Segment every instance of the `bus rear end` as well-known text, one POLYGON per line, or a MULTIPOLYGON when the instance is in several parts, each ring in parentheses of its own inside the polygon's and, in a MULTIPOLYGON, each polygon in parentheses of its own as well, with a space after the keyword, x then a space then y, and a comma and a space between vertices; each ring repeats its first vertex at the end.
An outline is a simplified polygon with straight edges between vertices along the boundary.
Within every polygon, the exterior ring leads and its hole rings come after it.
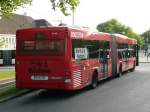
POLYGON ((69 47, 68 46, 69 40, 68 35, 67 28, 51 27, 53 28, 38 28, 19 30, 17 31, 16 36, 17 43, 16 48, 16 87, 20 89, 58 89, 67 90, 71 89, 70 76, 71 72, 70 71, 70 58, 71 53, 67 51, 69 47))

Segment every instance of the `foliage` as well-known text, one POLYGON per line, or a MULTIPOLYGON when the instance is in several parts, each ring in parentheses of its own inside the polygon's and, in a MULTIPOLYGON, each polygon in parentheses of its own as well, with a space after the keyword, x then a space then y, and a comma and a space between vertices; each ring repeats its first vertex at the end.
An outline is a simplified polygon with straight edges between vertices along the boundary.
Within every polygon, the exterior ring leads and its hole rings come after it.
MULTIPOLYGON (((17 9, 20 7, 24 6, 26 4, 31 4, 33 0, 0 0, 0 16, 7 16, 11 14, 17 9)), ((52 9, 57 10, 55 9, 60 8, 61 11, 64 15, 68 15, 67 11, 70 9, 71 10, 75 10, 75 9, 78 5, 79 4, 79 0, 50 0, 50 1, 52 5, 52 9)))
POLYGON ((124 26, 119 22, 115 19, 111 19, 111 20, 105 22, 98 25, 97 26, 98 31, 104 32, 115 33, 122 33, 122 32, 124 28, 124 26))
POLYGON ((56 10, 56 8, 60 8, 61 12, 65 15, 66 15, 66 16, 70 14, 67 12, 70 8, 70 10, 75 10, 75 9, 78 5, 79 4, 79 0, 50 0, 52 4, 52 9, 56 10))
POLYGON ((15 76, 15 71, 0 71, 0 80, 8 79, 16 77, 15 76))
POLYGON ((0 42, 0 46, 1 48, 4 44, 4 42, 0 42))
POLYGON ((0 48, 3 47, 3 46, 5 42, 6 41, 2 38, 0 38, 0 48))
POLYGON ((19 95, 19 92, 21 95, 21 91, 23 93, 22 91, 24 90, 20 90, 15 87, 15 85, 10 85, 5 88, 2 88, 0 92, 0 102, 1 104, 4 100, 5 102, 5 99, 18 95, 19 95))
POLYGON ((150 29, 146 31, 141 34, 142 38, 143 36, 147 42, 150 43, 150 29))
POLYGON ((9 15, 14 11, 20 7, 18 6, 22 6, 26 4, 30 4, 32 0, 0 0, 0 12, 1 16, 8 16, 9 15))
POLYGON ((149 47, 147 46, 150 42, 150 29, 146 31, 141 34, 142 38, 143 36, 144 44, 144 48, 145 48, 149 47))
POLYGON ((133 31, 131 28, 122 24, 118 21, 116 19, 112 19, 103 23, 98 24, 97 26, 97 30, 101 32, 116 33, 125 35, 129 37, 129 38, 133 38, 137 40, 138 44, 141 44, 139 45, 143 46, 143 42, 140 36, 141 35, 139 35, 134 32, 133 31))

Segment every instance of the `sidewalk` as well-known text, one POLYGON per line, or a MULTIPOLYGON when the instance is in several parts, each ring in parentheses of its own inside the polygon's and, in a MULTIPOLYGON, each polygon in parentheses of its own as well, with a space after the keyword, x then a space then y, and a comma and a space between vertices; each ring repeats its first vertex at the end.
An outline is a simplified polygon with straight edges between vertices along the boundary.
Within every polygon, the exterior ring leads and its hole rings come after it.
POLYGON ((147 60, 147 56, 144 55, 143 51, 139 51, 139 62, 144 63, 150 63, 150 56, 147 60))
POLYGON ((15 70, 15 66, 0 66, 0 73, 2 71, 6 71, 15 70))

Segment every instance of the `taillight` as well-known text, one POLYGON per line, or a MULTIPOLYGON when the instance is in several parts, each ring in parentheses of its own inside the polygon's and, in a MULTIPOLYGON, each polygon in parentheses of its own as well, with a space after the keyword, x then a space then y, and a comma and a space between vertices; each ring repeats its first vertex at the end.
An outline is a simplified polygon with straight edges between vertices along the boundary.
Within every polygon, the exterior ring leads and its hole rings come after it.
POLYGON ((66 72, 64 79, 64 82, 67 83, 71 83, 71 72, 66 72))

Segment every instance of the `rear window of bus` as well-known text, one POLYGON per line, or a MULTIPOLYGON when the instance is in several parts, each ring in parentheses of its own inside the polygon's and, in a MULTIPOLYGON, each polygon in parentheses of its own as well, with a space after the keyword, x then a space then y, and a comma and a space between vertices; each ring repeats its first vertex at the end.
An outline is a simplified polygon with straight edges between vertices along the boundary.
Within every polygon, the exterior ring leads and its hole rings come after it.
POLYGON ((38 41, 24 40, 26 41, 22 41, 20 45, 19 43, 20 50, 22 53, 29 54, 37 54, 35 55, 39 54, 43 55, 40 53, 55 55, 53 54, 58 54, 56 55, 64 53, 65 49, 65 41, 63 40, 42 40, 38 41))

